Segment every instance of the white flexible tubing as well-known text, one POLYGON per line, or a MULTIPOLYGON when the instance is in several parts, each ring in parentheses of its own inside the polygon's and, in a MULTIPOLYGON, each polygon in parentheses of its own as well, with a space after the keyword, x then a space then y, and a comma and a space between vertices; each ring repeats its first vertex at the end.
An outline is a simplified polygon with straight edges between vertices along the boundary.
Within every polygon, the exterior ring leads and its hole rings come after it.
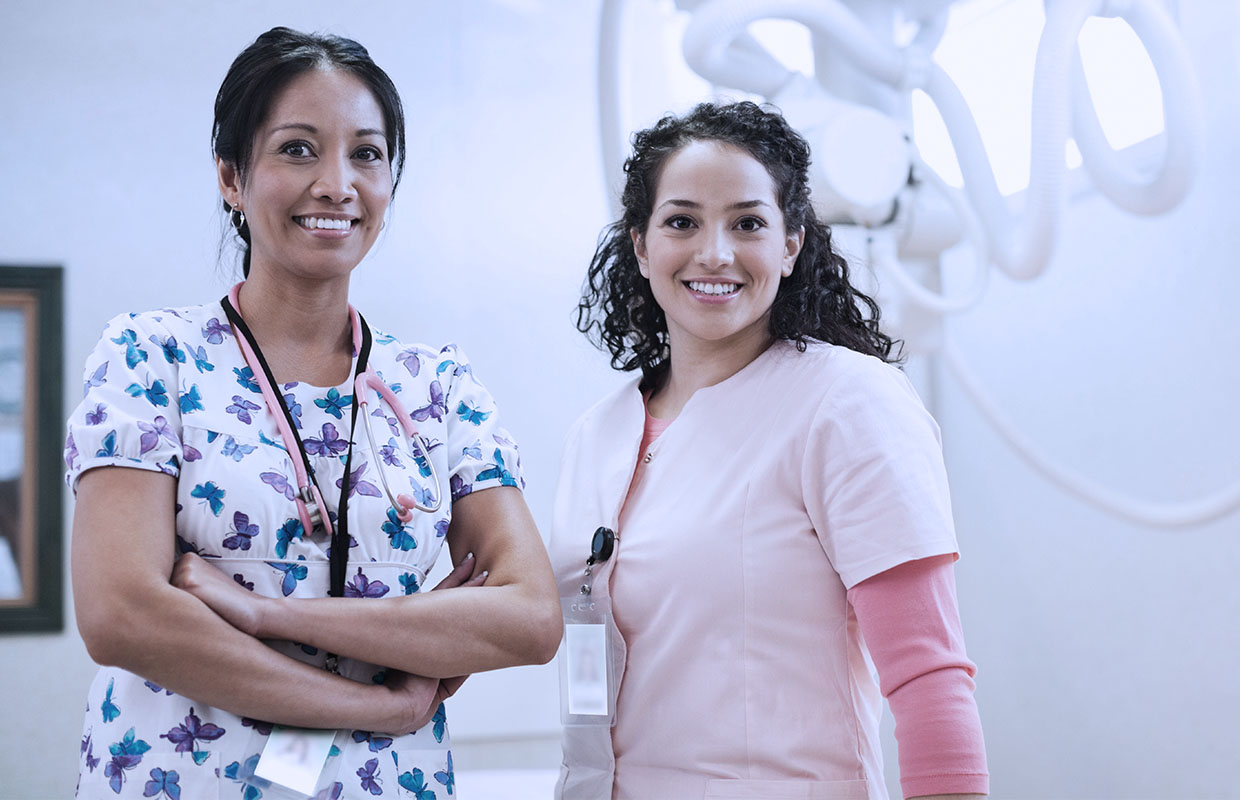
POLYGON ((957 297, 949 298, 940 292, 930 290, 910 275, 899 260, 894 237, 874 236, 871 257, 873 267, 892 277, 902 293, 916 305, 940 315, 959 313, 977 304, 983 296, 989 273, 987 239, 979 221, 959 191, 949 186, 923 162, 916 162, 916 174, 948 200, 958 214, 974 252, 974 273, 969 288, 957 297))
POLYGON ((1118 206, 1134 214, 1153 215, 1164 213, 1179 204, 1187 194, 1195 175, 1196 155, 1202 146, 1204 122, 1201 97, 1187 50, 1176 31, 1175 23, 1156 0, 1137 0, 1116 15, 1128 22, 1147 50, 1159 80, 1163 100, 1164 136, 1165 149, 1162 162, 1153 175, 1143 175, 1130 168, 1108 144, 1090 98, 1078 49, 1074 49, 1072 70, 1073 134, 1081 152, 1084 167, 1099 190, 1118 206))
POLYGON ((729 61, 729 47, 753 22, 768 18, 790 19, 805 25, 813 32, 828 38, 862 69, 879 79, 893 85, 899 85, 904 75, 904 61, 899 51, 881 42, 839 0, 711 0, 696 9, 684 34, 683 47, 686 61, 694 70, 713 83, 740 88, 770 83, 773 78, 743 73, 729 61))
POLYGON ((949 370, 986 420, 1025 462, 1050 482, 1083 501, 1131 522, 1152 527, 1177 528, 1199 525, 1219 519, 1240 508, 1240 480, 1196 500, 1174 503, 1152 503, 1126 495, 1105 487, 1069 468, 1055 465, 1039 451, 1033 442, 1014 428, 1003 416, 965 364, 954 344, 944 340, 940 352, 949 370))
POLYGON ((622 213, 621 193, 625 179, 623 168, 627 153, 627 142, 623 133, 624 128, 621 119, 621 66, 622 34, 625 0, 603 0, 600 12, 598 35, 598 122, 606 191, 613 219, 619 219, 622 213))

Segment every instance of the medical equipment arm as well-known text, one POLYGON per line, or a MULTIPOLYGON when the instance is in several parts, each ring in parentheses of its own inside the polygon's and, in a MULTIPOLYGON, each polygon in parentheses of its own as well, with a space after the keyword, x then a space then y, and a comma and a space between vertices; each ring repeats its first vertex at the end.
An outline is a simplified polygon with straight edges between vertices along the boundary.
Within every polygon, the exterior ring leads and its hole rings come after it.
POLYGON ((562 631, 559 603, 549 561, 521 491, 501 486, 472 492, 453 502, 453 518, 446 538, 455 562, 461 562, 468 552, 476 555, 477 569, 487 573, 484 586, 464 585, 449 592, 428 592, 375 601, 352 598, 253 598, 257 612, 255 632, 261 638, 297 641, 345 656, 424 676, 447 678, 523 664, 547 663, 556 653, 562 631))
POLYGON ((399 733, 415 730, 425 721, 439 682, 400 679, 389 685, 364 684, 343 678, 280 654, 257 639, 237 630, 198 599, 170 584, 176 554, 173 536, 176 480, 168 475, 129 468, 106 467, 87 470, 78 483, 72 542, 72 572, 77 625, 91 657, 100 664, 123 668, 195 700, 244 716, 293 726, 371 730, 399 733))

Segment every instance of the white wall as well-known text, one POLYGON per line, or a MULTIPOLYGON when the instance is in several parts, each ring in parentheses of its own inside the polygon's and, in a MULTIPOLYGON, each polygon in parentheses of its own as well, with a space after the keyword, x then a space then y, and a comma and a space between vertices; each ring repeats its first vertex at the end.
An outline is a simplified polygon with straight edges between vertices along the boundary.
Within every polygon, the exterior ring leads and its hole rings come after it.
MULTIPOLYGON (((573 418, 617 379, 570 328, 575 291, 608 211, 598 162, 593 63, 597 3, 574 0, 477 0, 349 5, 311 0, 298 3, 5 2, 0 14, 0 264, 59 263, 66 267, 65 403, 76 403, 81 362, 113 313, 217 297, 233 279, 232 265, 215 266, 220 227, 208 142, 213 96, 233 54, 271 25, 330 30, 362 40, 401 88, 409 118, 410 159, 389 232, 354 281, 354 300, 374 323, 413 340, 460 342, 500 401, 523 450, 534 516, 546 530, 561 436, 573 418), (410 297, 419 298, 415 316, 402 311, 410 297)), ((1229 580, 1240 555, 1240 515, 1193 531, 1163 532, 1117 522, 1063 495, 1025 468, 985 426, 949 377, 940 375, 938 396, 964 559, 957 566, 966 631, 975 661, 996 797, 1166 798, 1238 796, 1231 775, 1240 705, 1235 679, 1240 595, 1229 580)), ((1180 4, 1180 14, 1207 89, 1210 134, 1201 181, 1185 207, 1162 220, 1133 220, 1090 194, 1074 200, 1053 268, 1032 286, 995 282, 983 307, 952 323, 949 332, 1002 405, 1048 451, 1106 483, 1152 498, 1186 498, 1240 477, 1240 424, 1234 414, 1240 332, 1224 299, 1240 296, 1240 229, 1230 222, 1232 176, 1238 173, 1237 12, 1224 4, 1180 4)), ((67 797, 72 790, 85 688, 93 671, 69 615, 64 635, 0 637, 4 680, 0 682, 0 798, 67 797)), ((546 739, 556 729, 553 670, 532 668, 471 679, 452 709, 457 746, 493 738, 546 739)))

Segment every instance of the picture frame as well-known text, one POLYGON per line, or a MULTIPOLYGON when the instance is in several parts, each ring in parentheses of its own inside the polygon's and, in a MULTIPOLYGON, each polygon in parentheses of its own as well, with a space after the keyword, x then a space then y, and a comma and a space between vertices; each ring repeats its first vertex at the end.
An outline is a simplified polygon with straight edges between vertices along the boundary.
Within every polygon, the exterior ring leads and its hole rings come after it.
POLYGON ((64 426, 63 403, 63 268, 58 266, 0 266, 0 634, 62 631, 63 627, 63 466, 64 426))

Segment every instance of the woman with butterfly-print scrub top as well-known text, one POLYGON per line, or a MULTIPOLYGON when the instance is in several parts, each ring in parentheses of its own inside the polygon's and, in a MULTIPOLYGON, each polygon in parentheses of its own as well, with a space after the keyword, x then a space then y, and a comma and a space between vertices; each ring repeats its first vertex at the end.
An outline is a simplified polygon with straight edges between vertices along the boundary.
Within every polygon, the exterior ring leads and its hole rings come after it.
POLYGON ((245 280, 230 300, 243 322, 231 323, 223 300, 112 318, 85 366, 84 400, 68 420, 67 479, 76 492, 72 554, 77 626, 93 658, 103 665, 90 689, 82 738, 78 797, 271 798, 300 796, 253 777, 276 725, 335 731, 309 797, 454 797, 455 784, 444 702, 471 672, 550 660, 559 641, 560 621, 550 565, 522 496, 520 459, 492 398, 459 348, 407 345, 350 314, 349 279, 381 228, 404 158, 403 116, 394 86, 357 42, 276 28, 262 35, 235 60, 218 94, 213 141, 224 204, 243 244, 245 280), (329 597, 331 541, 320 524, 307 529, 295 500, 295 458, 276 424, 284 414, 298 433, 332 523, 347 522, 348 542, 342 597, 329 597), (354 424, 354 381, 369 333, 369 364, 413 414, 430 462, 400 433, 388 402, 369 406, 378 451, 354 424), (402 522, 382 487, 377 470, 424 506, 443 505, 402 522), (263 371, 243 355, 238 339, 248 331, 272 376, 274 409, 262 395, 263 371), (446 541, 457 568, 433 591, 423 584, 446 541), (338 656, 338 674, 323 667, 338 656))

